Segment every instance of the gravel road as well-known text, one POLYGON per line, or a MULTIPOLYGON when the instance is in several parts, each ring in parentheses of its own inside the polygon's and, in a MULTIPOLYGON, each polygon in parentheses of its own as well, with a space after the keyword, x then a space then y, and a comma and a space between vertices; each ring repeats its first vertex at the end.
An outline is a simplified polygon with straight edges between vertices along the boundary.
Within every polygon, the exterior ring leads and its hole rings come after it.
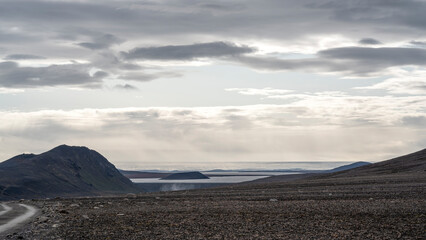
POLYGON ((0 203, 1 208, 0 213, 0 238, 5 237, 9 231, 19 227, 26 222, 36 215, 37 209, 32 206, 24 204, 12 203, 0 203))

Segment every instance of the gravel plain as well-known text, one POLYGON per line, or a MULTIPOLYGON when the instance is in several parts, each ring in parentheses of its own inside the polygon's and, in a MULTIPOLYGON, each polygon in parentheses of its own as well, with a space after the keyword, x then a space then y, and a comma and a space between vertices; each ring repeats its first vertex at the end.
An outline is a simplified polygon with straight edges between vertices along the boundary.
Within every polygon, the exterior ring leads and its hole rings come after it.
POLYGON ((210 189, 130 195, 117 197, 35 200, 23 201, 41 208, 41 215, 24 229, 7 234, 6 239, 426 239, 426 173, 416 173, 344 178, 328 178, 324 179, 310 178, 286 182, 242 184, 210 189))

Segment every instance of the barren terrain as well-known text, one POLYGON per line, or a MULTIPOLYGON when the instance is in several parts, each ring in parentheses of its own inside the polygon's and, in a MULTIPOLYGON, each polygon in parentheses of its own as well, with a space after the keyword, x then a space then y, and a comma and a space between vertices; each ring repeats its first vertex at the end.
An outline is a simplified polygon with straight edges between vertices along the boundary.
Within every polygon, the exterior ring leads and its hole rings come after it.
POLYGON ((308 179, 279 183, 249 184, 223 188, 189 191, 134 195, 112 198, 65 199, 43 201, 27 201, 42 209, 42 214, 33 224, 23 231, 10 234, 6 239, 104 239, 313 239, 330 239, 334 238, 345 239, 425 239, 426 205, 426 174, 420 172, 416 174, 397 174, 368 177, 329 179, 308 179))

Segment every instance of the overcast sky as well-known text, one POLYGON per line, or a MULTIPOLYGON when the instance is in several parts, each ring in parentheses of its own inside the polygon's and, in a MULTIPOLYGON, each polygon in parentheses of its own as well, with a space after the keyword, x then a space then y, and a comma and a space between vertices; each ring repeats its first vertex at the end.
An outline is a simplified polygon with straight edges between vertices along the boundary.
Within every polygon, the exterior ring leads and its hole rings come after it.
POLYGON ((24 152, 41 153, 60 144, 86 146, 98 151, 118 167, 129 169, 191 169, 282 168, 285 162, 338 161, 378 161, 426 148, 426 0, 295 0, 229 1, 163 0, 159 1, 113 0, 105 1, 69 0, 0 0, 0 161, 24 152))

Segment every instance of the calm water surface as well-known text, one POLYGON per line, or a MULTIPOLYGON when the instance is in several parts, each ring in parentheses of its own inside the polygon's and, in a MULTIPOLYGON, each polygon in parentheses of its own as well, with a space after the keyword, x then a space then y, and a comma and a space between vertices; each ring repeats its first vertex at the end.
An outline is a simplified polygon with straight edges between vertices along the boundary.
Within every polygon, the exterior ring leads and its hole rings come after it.
POLYGON ((256 176, 228 176, 214 177, 210 177, 210 179, 201 179, 179 180, 162 180, 158 178, 142 178, 130 179, 135 183, 187 183, 206 183, 204 184, 213 183, 238 183, 247 181, 251 181, 262 178, 268 177, 270 176, 264 175, 258 175, 256 176))

